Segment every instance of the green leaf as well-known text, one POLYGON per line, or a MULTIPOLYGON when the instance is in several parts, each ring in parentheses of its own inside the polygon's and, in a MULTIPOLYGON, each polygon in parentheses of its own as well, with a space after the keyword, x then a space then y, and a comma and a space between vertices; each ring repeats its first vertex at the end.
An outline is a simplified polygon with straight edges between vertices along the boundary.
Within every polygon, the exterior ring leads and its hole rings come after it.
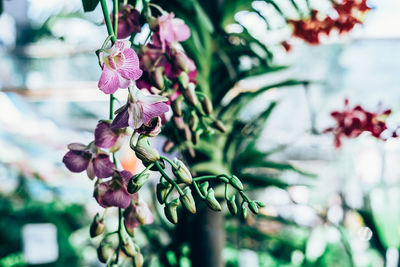
POLYGON ((84 12, 90 12, 94 10, 97 6, 99 4, 100 0, 82 0, 82 1, 84 12))

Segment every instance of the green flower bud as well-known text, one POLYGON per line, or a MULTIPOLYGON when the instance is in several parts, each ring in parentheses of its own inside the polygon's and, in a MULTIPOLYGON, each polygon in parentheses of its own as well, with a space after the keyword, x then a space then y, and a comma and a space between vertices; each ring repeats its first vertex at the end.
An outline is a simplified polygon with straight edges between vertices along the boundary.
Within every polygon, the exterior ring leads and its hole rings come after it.
POLYGON ((237 206, 235 202, 235 195, 232 195, 227 202, 227 205, 229 210, 232 215, 236 215, 237 213, 237 206))
POLYGON ((127 187, 128 192, 131 194, 133 194, 139 191, 140 189, 147 181, 149 179, 150 173, 146 173, 140 176, 140 174, 135 175, 132 179, 129 180, 127 187))
POLYGON ((180 130, 182 137, 187 141, 191 141, 192 137, 192 133, 190 129, 186 124, 184 128, 180 130))
POLYGON ((182 117, 174 116, 173 115, 172 119, 174 123, 177 128, 182 130, 183 129, 185 128, 186 124, 184 122, 182 117))
POLYGON ((193 214, 197 213, 196 212, 196 207, 194 199, 191 193, 191 191, 189 187, 185 187, 183 191, 183 195, 180 196, 180 199, 182 203, 187 210, 193 214))
POLYGON ((190 115, 189 121, 189 125, 191 130, 194 131, 196 130, 198 126, 199 120, 198 116, 193 112, 190 115))
POLYGON ((181 106, 180 106, 182 101, 180 100, 183 98, 179 98, 177 99, 171 103, 171 107, 173 112, 175 116, 180 117, 182 116, 182 111, 181 106))
POLYGON ((134 237, 135 235, 135 228, 128 228, 126 225, 124 220, 124 223, 125 229, 129 236, 134 237))
POLYGON ((100 235, 104 232, 105 226, 103 218, 100 217, 99 213, 97 213, 94 218, 90 226, 90 234, 91 238, 93 238, 100 235))
POLYGON ((172 170, 175 176, 182 182, 187 184, 191 184, 192 182, 192 176, 190 172, 184 163, 180 160, 176 158, 175 157, 174 162, 175 166, 172 167, 172 170))
POLYGON ((259 206, 257 207, 262 207, 260 208, 265 207, 265 204, 259 201, 255 201, 255 203, 259 206))
POLYGON ((191 83, 189 83, 187 87, 188 88, 183 89, 182 92, 185 98, 191 105, 196 106, 198 101, 198 99, 195 92, 195 84, 191 83))
POLYGON ((227 132, 226 131, 226 129, 223 123, 219 120, 215 120, 213 123, 212 127, 213 125, 213 129, 214 128, 218 130, 223 133, 227 132))
POLYGON ((166 204, 164 208, 164 212, 166 217, 171 223, 176 224, 177 224, 178 220, 177 207, 178 207, 180 202, 178 198, 177 198, 166 204))
POLYGON ((257 204, 253 201, 252 201, 248 203, 248 205, 251 211, 256 215, 258 214, 258 209, 257 204))
POLYGON ((150 146, 150 144, 147 136, 141 135, 138 140, 137 144, 134 148, 135 153, 138 158, 144 162, 154 162, 160 159, 160 156, 157 150, 150 146))
POLYGON ((113 251, 112 247, 108 244, 100 244, 100 245, 97 250, 97 255, 100 262, 105 263, 107 262, 109 258, 113 255, 113 251))
POLYGON ((244 189, 243 186, 243 185, 239 178, 234 175, 232 175, 230 179, 230 184, 237 189, 241 191, 244 189))
POLYGON ((134 267, 142 267, 144 262, 143 255, 140 253, 138 253, 134 258, 133 265, 134 263, 134 267))
POLYGON ((214 189, 210 188, 206 197, 206 202, 209 207, 210 208, 215 211, 220 211, 222 210, 220 205, 216 198, 215 197, 214 189))
POLYGON ((206 181, 207 182, 202 182, 204 183, 200 184, 200 189, 201 193, 205 196, 207 196, 209 183, 206 181))
POLYGON ((185 72, 181 72, 181 73, 178 77, 178 81, 181 87, 181 88, 186 89, 188 87, 189 83, 189 77, 187 73, 185 72))
POLYGON ((170 190, 172 187, 172 185, 166 181, 164 181, 157 184, 156 191, 157 199, 160 204, 164 204, 166 200, 167 195, 170 190))
POLYGON ((188 72, 188 67, 187 58, 183 52, 176 52, 174 56, 174 65, 178 68, 184 72, 188 72))
POLYGON ((137 252, 133 243, 131 239, 129 237, 128 239, 124 244, 123 242, 121 249, 122 247, 123 252, 129 257, 136 257, 134 256, 138 253, 137 252))
POLYGON ((241 214, 244 220, 245 219, 247 218, 247 210, 243 205, 242 209, 242 213, 241 214))
POLYGON ((197 131, 196 132, 192 134, 192 143, 195 145, 197 145, 200 140, 200 133, 201 132, 197 131))
POLYGON ((155 69, 156 70, 152 72, 152 77, 151 75, 154 84, 155 84, 158 89, 163 90, 165 85, 164 85, 163 68, 161 67, 159 67, 155 69))
POLYGON ((204 96, 201 102, 201 103, 203 110, 207 115, 211 115, 213 110, 213 107, 211 102, 209 98, 205 95, 204 96))

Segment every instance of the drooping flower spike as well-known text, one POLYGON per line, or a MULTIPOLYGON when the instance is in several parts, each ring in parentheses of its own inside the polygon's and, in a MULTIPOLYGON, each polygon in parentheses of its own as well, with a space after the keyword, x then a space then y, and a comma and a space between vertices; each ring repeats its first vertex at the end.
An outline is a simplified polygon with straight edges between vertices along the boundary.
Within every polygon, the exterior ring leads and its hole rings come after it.
POLYGON ((110 160, 108 154, 98 149, 95 145, 91 144, 87 146, 77 143, 73 143, 68 145, 68 151, 63 158, 63 162, 68 169, 72 172, 78 173, 86 170, 87 174, 90 179, 94 179, 96 177, 101 178, 105 178, 109 177, 113 174, 115 166, 110 160))
POLYGON ((128 171, 114 171, 113 175, 111 180, 98 184, 95 188, 94 192, 94 196, 96 200, 102 208, 113 207, 117 207, 125 209, 129 206, 132 200, 138 201, 138 193, 130 194, 127 190, 127 185, 133 174, 128 171))
POLYGON ((169 106, 165 103, 168 99, 164 97, 158 95, 144 94, 142 91, 135 87, 133 87, 128 97, 127 103, 116 112, 116 116, 111 126, 112 129, 124 128, 129 126, 135 130, 142 126, 144 124, 149 124, 152 119, 160 116, 169 110, 169 106))
POLYGON ((142 74, 142 71, 139 67, 139 60, 137 55, 134 50, 130 47, 131 43, 128 41, 123 41, 117 40, 115 44, 111 48, 107 50, 103 50, 99 53, 99 57, 100 63, 102 67, 102 73, 99 81, 98 86, 100 90, 107 94, 111 94, 118 90, 119 88, 124 89, 129 87, 132 81, 139 79, 142 74))

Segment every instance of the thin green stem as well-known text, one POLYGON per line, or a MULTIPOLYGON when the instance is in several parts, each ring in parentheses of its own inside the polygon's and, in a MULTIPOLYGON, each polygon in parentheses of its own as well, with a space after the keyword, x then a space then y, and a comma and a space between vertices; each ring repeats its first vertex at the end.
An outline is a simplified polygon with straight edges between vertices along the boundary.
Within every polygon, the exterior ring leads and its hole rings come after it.
POLYGON ((204 200, 206 199, 206 196, 203 195, 198 186, 197 182, 193 182, 193 184, 195 188, 196 191, 200 197, 204 200))
POLYGON ((157 161, 156 160, 155 164, 159 171, 166 180, 175 187, 178 192, 181 196, 184 194, 180 187, 178 185, 174 180, 169 177, 157 161))
POLYGON ((160 156, 160 158, 167 161, 172 167, 176 169, 178 167, 175 165, 176 164, 172 162, 169 158, 162 156, 160 156))
POLYGON ((241 191, 239 192, 241 196, 245 202, 250 202, 251 201, 243 191, 241 191))
POLYGON ((118 9, 119 7, 118 0, 114 0, 113 3, 113 16, 114 28, 114 32, 117 38, 118 36, 118 9))
POLYGON ((227 178, 223 175, 221 176, 220 174, 219 176, 215 175, 210 175, 206 176, 202 176, 194 178, 193 179, 194 182, 202 182, 202 181, 218 179, 224 182, 225 183, 229 183, 229 179, 227 178))
POLYGON ((103 13, 104 18, 106 23, 107 30, 109 35, 112 35, 111 39, 112 43, 115 43, 116 39, 116 37, 114 33, 110 18, 108 8, 106 2, 106 0, 100 0, 101 5, 103 13))
POLYGON ((226 200, 229 200, 228 195, 228 183, 225 183, 225 189, 224 196, 226 200))

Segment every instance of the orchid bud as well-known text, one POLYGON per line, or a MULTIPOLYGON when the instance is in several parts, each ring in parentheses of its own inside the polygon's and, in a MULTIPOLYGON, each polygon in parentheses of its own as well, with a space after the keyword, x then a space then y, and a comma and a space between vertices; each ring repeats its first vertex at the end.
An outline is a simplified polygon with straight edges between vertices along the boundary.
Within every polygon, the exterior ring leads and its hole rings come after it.
POLYGON ((146 19, 148 23, 150 28, 152 31, 156 31, 158 28, 159 24, 157 20, 157 18, 154 18, 156 17, 149 15, 151 16, 146 16, 146 19))
POLYGON ((157 150, 151 147, 147 136, 143 135, 142 134, 139 138, 137 143, 134 149, 136 156, 141 160, 145 162, 154 162, 160 159, 160 156, 157 150))
POLYGON ((185 89, 188 88, 189 84, 189 77, 187 73, 185 72, 181 72, 181 73, 178 77, 178 81, 181 88, 185 89))
POLYGON ((207 181, 201 184, 200 185, 200 192, 205 196, 206 196, 208 192, 208 188, 209 184, 207 181))
POLYGON ((247 210, 243 205, 241 214, 244 220, 245 219, 247 218, 247 210))
POLYGON ((192 143, 195 145, 197 145, 200 140, 200 132, 197 131, 193 133, 192 136, 192 143))
POLYGON ((121 249, 122 247, 123 252, 129 257, 136 257, 134 256, 138 253, 137 252, 133 243, 131 239, 128 239, 124 244, 123 242, 121 249))
POLYGON ((109 258, 113 255, 113 251, 112 247, 108 244, 103 244, 101 243, 97 250, 97 255, 100 262, 105 263, 107 262, 109 258))
POLYGON ((176 158, 174 160, 174 164, 177 166, 173 166, 172 170, 174 174, 178 179, 184 183, 189 184, 193 183, 192 182, 192 176, 190 172, 184 163, 180 160, 176 158))
POLYGON ((132 177, 133 178, 129 180, 127 187, 127 189, 130 194, 133 194, 139 191, 140 189, 147 181, 149 179, 150 173, 146 173, 142 175, 138 174, 132 177))
POLYGON ((162 149, 164 153, 169 153, 172 149, 174 147, 174 143, 172 142, 173 141, 167 140, 164 144, 162 149))
POLYGON ((227 132, 226 131, 226 129, 223 123, 219 120, 214 120, 213 122, 213 126, 212 124, 213 128, 214 128, 218 130, 223 133, 227 132))
POLYGON ((193 83, 189 83, 187 87, 188 88, 183 89, 182 92, 185 98, 191 105, 196 106, 198 101, 197 94, 196 96, 195 89, 195 84, 193 83))
POLYGON ((154 83, 158 89, 163 90, 165 86, 164 84, 163 69, 162 67, 158 67, 152 72, 152 76, 151 76, 154 83))
POLYGON ((234 175, 232 175, 230 179, 230 184, 234 187, 240 191, 244 190, 243 185, 239 178, 234 175))
POLYGON ((174 101, 172 101, 171 106, 173 112, 175 116, 180 117, 182 116, 182 110, 180 106, 182 101, 181 99, 183 98, 179 98, 174 101))
POLYGON ((172 187, 173 186, 169 183, 165 181, 164 181, 157 184, 156 191, 157 199, 160 204, 164 204, 166 200, 168 193, 172 187))
POLYGON ((94 218, 91 225, 90 226, 90 234, 91 238, 93 238, 102 234, 103 233, 105 228, 104 219, 100 217, 99 213, 97 213, 94 218))
POLYGON ((263 208, 264 206, 265 208, 265 204, 259 201, 255 201, 255 202, 258 206, 259 207, 263 208))
POLYGON ((194 199, 191 193, 191 191, 189 187, 185 187, 183 191, 183 195, 180 196, 180 199, 182 203, 187 210, 193 214, 197 213, 196 212, 196 208, 194 199))
POLYGON ((203 110, 207 115, 211 115, 213 110, 213 107, 211 102, 209 98, 205 95, 204 95, 202 100, 201 103, 203 110))
POLYGON ((193 112, 190 115, 189 121, 189 125, 191 130, 194 131, 196 130, 199 122, 199 119, 197 115, 193 112))
POLYGON ((166 217, 171 223, 176 224, 177 224, 178 221, 177 208, 178 207, 180 202, 178 198, 177 198, 166 204, 164 208, 164 212, 166 217))
POLYGON ((237 207, 235 201, 235 195, 232 195, 227 202, 227 205, 229 210, 232 215, 236 215, 237 213, 237 207))
POLYGON ((135 235, 135 228, 131 228, 127 227, 127 225, 125 223, 124 221, 124 223, 125 229, 129 236, 134 237, 135 235))
POLYGON ((134 258, 133 265, 134 263, 134 267, 142 267, 144 262, 143 255, 140 253, 138 253, 134 258))
POLYGON ((248 205, 251 211, 256 215, 258 214, 258 209, 257 204, 253 201, 252 201, 248 203, 248 205))
POLYGON ((177 128, 182 130, 183 129, 184 129, 186 125, 185 124, 182 117, 173 116, 173 118, 172 119, 174 123, 177 128))
POLYGON ((184 72, 188 72, 189 68, 188 67, 188 60, 186 55, 182 51, 178 51, 174 54, 173 58, 174 62, 173 63, 175 67, 183 71, 184 72))
POLYGON ((192 133, 190 129, 186 124, 184 128, 180 130, 181 134, 185 141, 191 141, 192 137, 192 133))
POLYGON ((213 210, 216 211, 220 211, 222 210, 220 205, 216 198, 215 197, 214 189, 210 188, 206 197, 206 201, 207 205, 213 210))

